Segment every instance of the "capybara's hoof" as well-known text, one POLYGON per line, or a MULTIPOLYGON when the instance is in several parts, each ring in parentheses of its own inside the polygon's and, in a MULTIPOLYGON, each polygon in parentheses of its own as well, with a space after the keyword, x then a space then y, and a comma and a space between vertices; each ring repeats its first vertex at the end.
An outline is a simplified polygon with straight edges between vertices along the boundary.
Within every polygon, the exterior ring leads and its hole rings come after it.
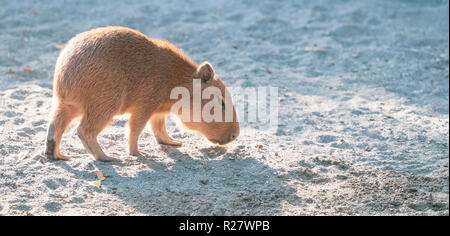
POLYGON ((145 157, 149 155, 145 153, 140 151, 131 151, 130 154, 132 156, 141 157, 145 157))
POLYGON ((50 160, 56 160, 67 161, 71 160, 71 158, 67 156, 61 154, 55 155, 48 155, 46 152, 45 154, 46 158, 50 160))
POLYGON ((172 146, 182 146, 182 144, 183 143, 172 140, 168 140, 170 141, 160 141, 159 144, 167 145, 172 146))
POLYGON ((55 148, 56 144, 54 140, 47 140, 46 150, 44 154, 45 155, 47 159, 54 160, 60 160, 67 161, 71 159, 72 158, 63 155, 58 152, 55 152, 55 148))

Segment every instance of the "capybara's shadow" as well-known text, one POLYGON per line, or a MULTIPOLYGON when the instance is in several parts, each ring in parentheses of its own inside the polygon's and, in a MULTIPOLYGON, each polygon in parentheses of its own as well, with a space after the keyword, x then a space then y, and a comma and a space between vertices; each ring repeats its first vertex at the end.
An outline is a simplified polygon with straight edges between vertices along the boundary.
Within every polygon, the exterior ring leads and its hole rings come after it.
POLYGON ((212 158, 216 158, 223 155, 227 153, 227 148, 223 146, 212 146, 214 147, 207 148, 203 148, 199 150, 205 157, 212 158))
MULTIPOLYGON (((238 153, 228 152, 219 147, 219 152, 233 158, 222 158, 217 154, 212 159, 208 153, 217 151, 215 147, 210 150, 200 150, 205 158, 193 157, 181 152, 176 148, 165 146, 161 148, 171 160, 171 165, 161 161, 161 157, 154 156, 140 157, 134 163, 140 165, 145 164, 148 168, 139 171, 131 176, 120 172, 118 168, 131 168, 127 162, 111 163, 94 162, 95 168, 102 170, 104 175, 108 177, 96 191, 114 195, 118 197, 128 206, 136 210, 138 214, 153 215, 282 215, 282 207, 291 204, 295 206, 302 206, 301 200, 296 195, 296 190, 285 182, 289 179, 280 177, 275 170, 252 157, 243 157, 238 153)), ((54 162, 58 165, 79 178, 92 181, 96 178, 91 171, 82 171, 71 168, 66 162, 54 162)), ((104 212, 108 214, 121 214, 116 212, 104 212)))

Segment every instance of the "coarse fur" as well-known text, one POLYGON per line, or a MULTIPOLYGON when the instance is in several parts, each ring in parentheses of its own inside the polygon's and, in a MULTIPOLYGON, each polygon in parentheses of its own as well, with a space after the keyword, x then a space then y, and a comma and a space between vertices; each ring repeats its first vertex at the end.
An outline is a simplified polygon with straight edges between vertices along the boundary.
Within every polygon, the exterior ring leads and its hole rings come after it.
MULTIPOLYGON (((92 154, 99 161, 112 161, 117 159, 108 156, 103 152, 97 141, 97 136, 112 120, 114 116, 129 113, 129 150, 131 155, 141 155, 137 144, 138 138, 147 123, 150 122, 153 132, 158 143, 170 145, 182 145, 169 137, 166 130, 166 117, 170 112, 171 106, 177 101, 169 99, 171 90, 176 87, 185 87, 192 93, 193 79, 198 78, 202 79, 202 89, 212 86, 219 88, 223 94, 228 92, 223 82, 216 76, 213 67, 208 63, 203 63, 199 66, 194 63, 178 48, 166 40, 158 39, 152 39, 137 31, 123 27, 111 26, 91 30, 77 35, 69 41, 60 54, 56 62, 53 85, 53 109, 51 121, 48 130, 46 156, 51 159, 66 160, 71 159, 61 154, 60 149, 60 144, 63 133, 74 118, 81 116, 81 120, 77 133, 86 150, 92 154)), ((234 140, 239 134, 239 126, 233 106, 233 122, 182 122, 187 128, 198 131, 214 143, 225 144, 234 140)), ((202 107, 209 101, 202 100, 202 107)))

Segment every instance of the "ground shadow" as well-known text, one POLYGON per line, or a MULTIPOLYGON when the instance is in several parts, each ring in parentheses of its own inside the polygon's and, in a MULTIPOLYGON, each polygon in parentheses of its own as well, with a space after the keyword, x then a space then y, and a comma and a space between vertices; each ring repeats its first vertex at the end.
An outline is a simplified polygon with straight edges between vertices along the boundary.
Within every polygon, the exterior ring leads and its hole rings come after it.
MULTIPOLYGON (((278 215, 283 214, 283 204, 290 204, 296 206, 302 206, 301 200, 296 195, 296 190, 290 186, 278 175, 275 170, 251 157, 241 157, 238 153, 226 152, 226 148, 219 148, 215 147, 202 149, 203 158, 193 158, 175 148, 165 146, 160 149, 167 154, 165 158, 170 158, 175 162, 169 166, 165 163, 160 162, 156 156, 139 157, 138 161, 148 166, 148 170, 138 172, 135 176, 130 177, 119 174, 116 168, 124 168, 128 165, 121 163, 105 163, 95 162, 95 166, 108 176, 98 191, 108 193, 119 197, 126 205, 131 207, 141 214, 152 215, 278 215), (227 156, 222 159, 218 153, 227 156), (213 157, 208 156, 213 153, 213 157)), ((54 163, 81 179, 93 181, 92 171, 76 170, 63 161, 54 163)), ((113 212, 104 212, 108 214, 118 214, 113 212)))

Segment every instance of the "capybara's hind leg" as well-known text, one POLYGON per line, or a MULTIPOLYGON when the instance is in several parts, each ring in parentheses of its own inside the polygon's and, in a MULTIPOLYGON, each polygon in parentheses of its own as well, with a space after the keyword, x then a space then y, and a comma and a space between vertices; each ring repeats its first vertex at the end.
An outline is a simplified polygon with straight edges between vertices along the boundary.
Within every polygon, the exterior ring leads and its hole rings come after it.
POLYGON ((155 137, 158 143, 161 144, 176 146, 181 146, 181 143, 179 142, 174 141, 167 133, 166 126, 166 116, 163 114, 154 114, 150 119, 151 126, 155 137))
POLYGON ((110 161, 119 161, 119 160, 108 156, 104 153, 97 140, 97 137, 102 130, 109 124, 112 119, 112 114, 103 113, 99 112, 93 113, 88 112, 85 113, 77 130, 77 134, 86 150, 93 155, 96 160, 105 162, 110 161))
POLYGON ((47 137, 46 146, 45 156, 50 159, 57 160, 69 160, 70 157, 65 156, 60 153, 60 145, 63 134, 68 126, 75 117, 79 115, 78 109, 73 106, 69 105, 62 105, 58 105, 53 114, 52 122, 49 124, 47 137))

